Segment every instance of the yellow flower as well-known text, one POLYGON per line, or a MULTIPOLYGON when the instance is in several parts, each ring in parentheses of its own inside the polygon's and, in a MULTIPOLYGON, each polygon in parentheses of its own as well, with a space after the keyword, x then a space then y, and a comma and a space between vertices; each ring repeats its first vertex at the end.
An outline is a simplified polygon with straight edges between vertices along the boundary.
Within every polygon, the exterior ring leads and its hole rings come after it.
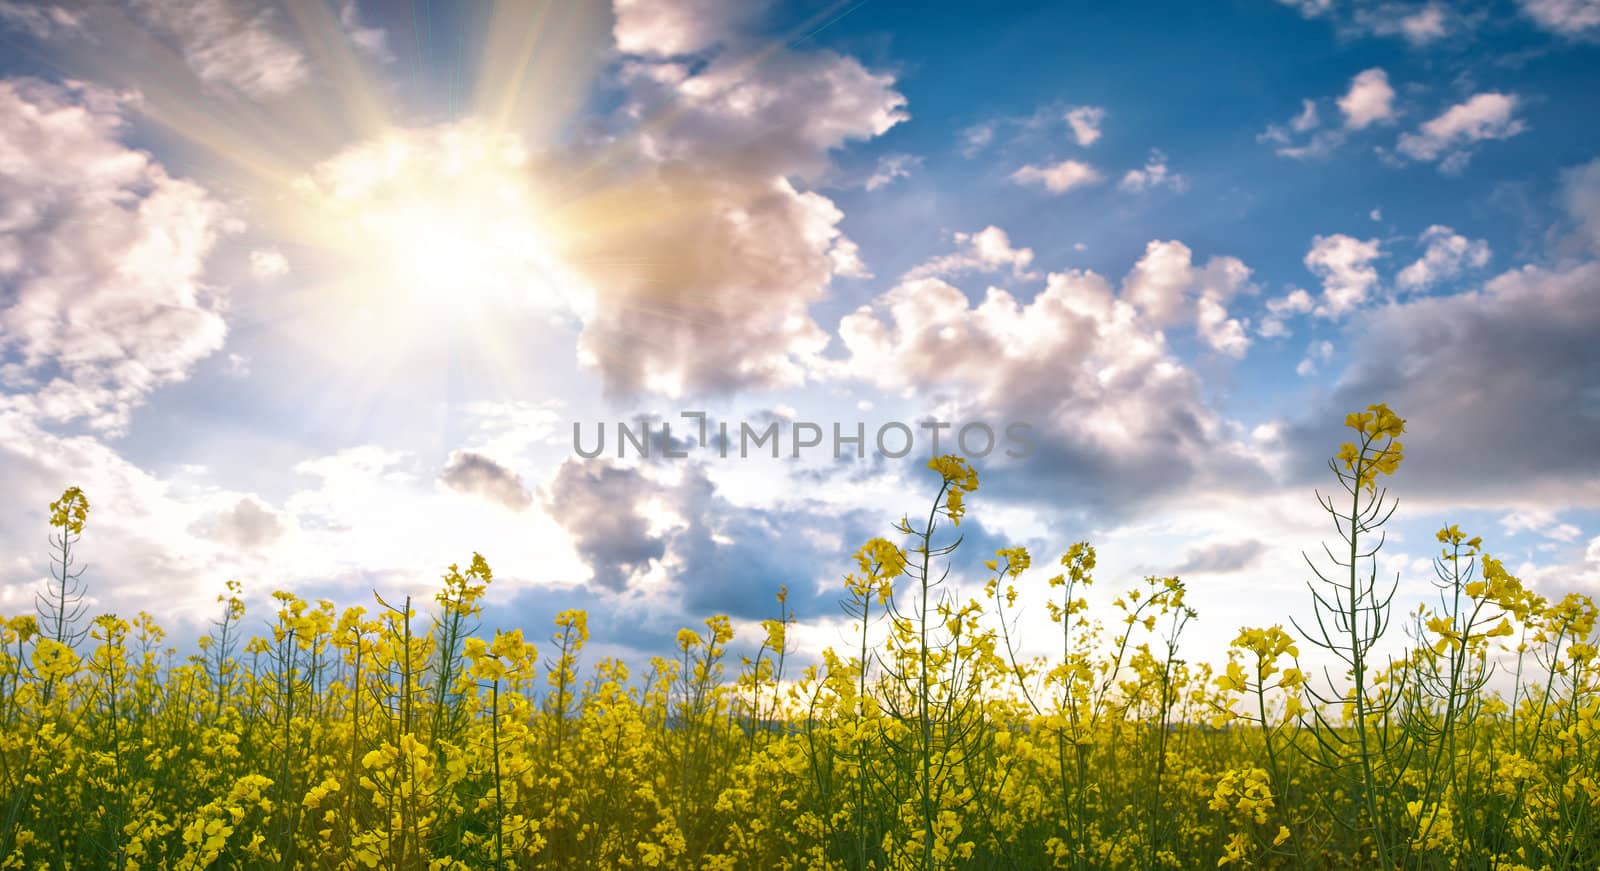
POLYGON ((946 499, 945 514, 958 526, 965 512, 964 495, 978 489, 978 477, 976 471, 963 459, 955 455, 948 454, 933 458, 928 464, 929 468, 939 472, 946 484, 946 499))
POLYGON ((12 618, 6 623, 7 627, 17 634, 19 641, 26 643, 39 633, 37 619, 32 615, 23 615, 12 618))
POLYGON ((73 486, 64 491, 61 497, 50 505, 50 526, 63 528, 68 532, 75 534, 81 533, 90 507, 86 496, 79 487, 73 486))
POLYGON ((45 680, 54 681, 64 680, 77 672, 81 660, 72 649, 52 639, 42 638, 37 644, 32 654, 32 663, 36 673, 45 680))
MULTIPOLYGON (((1025 547, 1017 547, 997 550, 996 555, 1005 565, 1005 571, 1013 577, 1017 577, 1031 566, 1031 558, 1025 547)), ((990 561, 990 566, 992 570, 996 561, 990 561)))

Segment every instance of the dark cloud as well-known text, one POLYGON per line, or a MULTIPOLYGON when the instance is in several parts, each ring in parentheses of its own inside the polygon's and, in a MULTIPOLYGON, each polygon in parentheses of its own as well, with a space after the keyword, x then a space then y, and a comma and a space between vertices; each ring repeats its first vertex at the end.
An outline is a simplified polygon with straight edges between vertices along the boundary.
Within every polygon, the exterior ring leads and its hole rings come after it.
MULTIPOLYGON (((770 509, 734 505, 718 493, 701 465, 687 465, 680 480, 667 486, 638 469, 600 460, 582 462, 570 460, 563 465, 551 487, 550 512, 574 538, 579 553, 594 571, 594 583, 612 597, 633 592, 629 582, 658 563, 665 567, 681 619, 698 619, 717 612, 750 619, 774 616, 777 588, 788 586, 790 609, 800 617, 836 614, 844 575, 855 568, 851 555, 872 537, 893 538, 893 518, 858 510, 846 511, 805 498, 790 499, 770 509), (652 533, 644 512, 651 506, 671 512, 684 521, 652 533)), ((960 535, 964 540, 951 565, 957 576, 971 576, 998 548, 1012 545, 972 518, 958 527, 944 530, 945 543, 960 535)), ((913 513, 927 510, 925 503, 905 505, 913 513)))
POLYGON ((481 497, 516 511, 520 511, 531 505, 532 497, 518 474, 485 455, 471 451, 453 451, 437 480, 453 490, 481 497))
POLYGON ((631 575, 647 569, 652 561, 661 559, 667 549, 665 535, 651 533, 648 521, 638 510, 642 502, 666 492, 664 488, 642 475, 638 470, 601 460, 583 462, 569 458, 558 470, 550 485, 546 503, 547 511, 572 535, 577 551, 592 568, 594 584, 617 592, 625 588, 631 575))
POLYGON ((1525 267, 1495 277, 1481 292, 1421 299, 1379 309, 1353 323, 1353 362, 1328 400, 1307 419, 1285 431, 1293 469, 1314 473, 1349 434, 1340 428, 1345 413, 1383 401, 1408 420, 1405 461, 1395 480, 1405 491, 1440 497, 1501 499, 1531 494, 1536 487, 1600 493, 1600 310, 1600 261, 1554 270, 1525 267))

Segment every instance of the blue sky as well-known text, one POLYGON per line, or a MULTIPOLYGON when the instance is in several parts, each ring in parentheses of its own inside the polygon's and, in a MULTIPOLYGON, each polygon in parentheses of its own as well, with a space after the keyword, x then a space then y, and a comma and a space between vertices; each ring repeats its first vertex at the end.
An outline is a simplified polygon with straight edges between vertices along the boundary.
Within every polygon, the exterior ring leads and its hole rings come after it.
POLYGON ((680 626, 721 610, 756 620, 778 583, 789 583, 811 654, 839 629, 834 591, 855 547, 932 494, 924 442, 908 460, 724 459, 701 447, 684 460, 577 459, 570 428, 698 410, 729 423, 976 421, 1031 424, 1040 448, 1027 459, 983 458, 963 567, 1010 543, 1030 546, 1041 566, 1084 537, 1101 547, 1102 583, 1116 591, 1147 574, 1185 573, 1201 612, 1201 641, 1218 651, 1240 623, 1279 623, 1306 604, 1302 558, 1328 531, 1314 499, 1345 412, 1386 400, 1412 422, 1393 536, 1382 563, 1412 602, 1425 593, 1433 529, 1461 522, 1547 596, 1600 586, 1600 169, 1593 95, 1600 92, 1600 6, 1588 0, 1483 3, 1242 0, 1202 4, 739 3, 702 0, 537 5, 479 0, 0 3, 0 470, 10 493, 0 525, 0 613, 26 610, 44 575, 44 507, 65 485, 83 485, 95 507, 86 544, 96 604, 112 611, 153 610, 185 635, 207 620, 223 580, 236 576, 258 603, 277 587, 357 603, 371 590, 429 590, 443 566, 480 550, 497 569, 495 619, 535 630, 561 607, 589 607, 599 640, 649 653, 680 626))

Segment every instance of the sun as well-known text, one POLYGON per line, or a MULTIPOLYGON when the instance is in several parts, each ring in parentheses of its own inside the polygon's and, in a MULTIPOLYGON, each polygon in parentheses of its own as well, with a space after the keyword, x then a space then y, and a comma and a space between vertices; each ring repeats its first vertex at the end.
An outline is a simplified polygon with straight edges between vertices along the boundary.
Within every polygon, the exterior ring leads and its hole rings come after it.
POLYGON ((294 183, 291 221, 314 240, 334 281, 333 293, 394 325, 488 323, 523 312, 568 313, 582 307, 580 286, 561 258, 557 239, 536 196, 528 154, 515 136, 494 133, 470 122, 421 129, 397 130, 350 147, 317 165, 294 183))

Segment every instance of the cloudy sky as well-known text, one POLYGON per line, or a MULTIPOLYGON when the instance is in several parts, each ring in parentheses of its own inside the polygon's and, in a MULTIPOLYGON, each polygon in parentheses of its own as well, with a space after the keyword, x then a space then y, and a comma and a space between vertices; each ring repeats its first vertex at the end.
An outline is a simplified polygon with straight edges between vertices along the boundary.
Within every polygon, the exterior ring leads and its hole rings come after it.
POLYGON ((0 613, 27 612, 46 572, 46 504, 67 485, 83 486, 94 505, 82 549, 98 608, 157 613, 181 638, 200 631, 228 577, 260 604, 278 587, 347 604, 432 588, 444 566, 482 551, 497 572, 488 622, 540 634, 559 609, 588 607, 597 642, 657 653, 680 625, 723 611, 749 626, 787 583, 808 651, 837 638, 839 582, 854 548, 933 496, 928 421, 1031 426, 1031 454, 979 458, 962 568, 1009 544, 1030 546, 1042 567, 1077 539, 1097 543, 1106 597, 1149 573, 1188 579, 1203 645, 1216 652, 1241 624, 1284 622, 1308 604, 1302 555, 1332 533, 1315 500, 1345 412, 1385 401, 1410 421, 1397 516, 1381 562, 1410 604, 1428 592, 1433 529, 1458 522, 1545 594, 1600 591, 1600 9, 1593 0, 1076 4, 653 0, 578 3, 334 0, 0 0, 0 613), (722 457, 682 413, 731 426, 779 424, 783 456, 722 457), (652 458, 616 457, 616 422, 658 422, 652 458), (891 421, 917 428, 916 450, 901 459, 873 455, 872 434, 891 421), (867 458, 831 455, 833 425, 868 433, 867 458), (814 422, 828 438, 795 460, 789 444, 799 422, 814 422), (612 437, 600 458, 576 456, 573 426, 612 437))

